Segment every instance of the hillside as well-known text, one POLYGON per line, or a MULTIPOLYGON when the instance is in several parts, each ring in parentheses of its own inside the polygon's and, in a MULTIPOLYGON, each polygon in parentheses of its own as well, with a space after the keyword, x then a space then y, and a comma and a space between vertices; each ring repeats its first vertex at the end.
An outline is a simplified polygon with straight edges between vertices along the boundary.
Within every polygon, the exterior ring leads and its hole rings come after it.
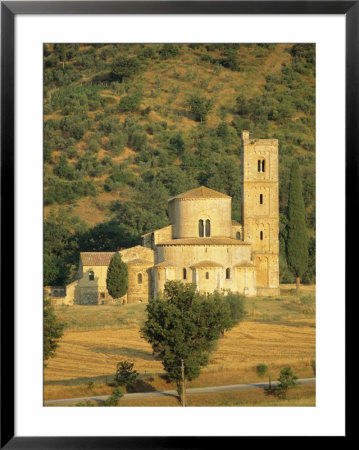
POLYGON ((67 44, 44 45, 44 130, 45 284, 63 284, 75 273, 79 251, 107 251, 140 243, 140 235, 168 224, 166 208, 168 198, 203 184, 233 197, 233 219, 240 220, 240 194, 241 190, 240 155, 241 149, 240 132, 246 128, 254 138, 279 138, 280 173, 281 253, 281 282, 294 281, 285 263, 286 219, 289 173, 293 159, 298 159, 301 169, 309 240, 310 268, 303 278, 306 283, 315 281, 315 47, 310 44, 149 44, 143 45, 95 44, 89 45, 67 44))

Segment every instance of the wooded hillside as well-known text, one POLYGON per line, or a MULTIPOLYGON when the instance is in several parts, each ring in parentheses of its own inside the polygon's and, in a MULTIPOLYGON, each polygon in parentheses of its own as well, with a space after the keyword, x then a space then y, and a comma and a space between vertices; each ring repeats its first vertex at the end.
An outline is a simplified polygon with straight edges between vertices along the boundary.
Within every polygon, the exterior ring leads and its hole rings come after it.
POLYGON ((241 148, 240 132, 247 129, 254 138, 277 138, 279 143, 281 282, 293 282, 294 278, 287 268, 285 252, 289 173, 293 158, 299 161, 303 185, 309 248, 309 267, 302 282, 315 283, 315 46, 311 44, 108 44, 44 44, 44 203, 45 207, 44 284, 56 285, 65 283, 75 274, 79 251, 107 251, 139 244, 141 234, 168 225, 167 198, 201 185, 210 187, 233 197, 233 219, 241 220, 240 196, 241 188, 240 158, 241 148))

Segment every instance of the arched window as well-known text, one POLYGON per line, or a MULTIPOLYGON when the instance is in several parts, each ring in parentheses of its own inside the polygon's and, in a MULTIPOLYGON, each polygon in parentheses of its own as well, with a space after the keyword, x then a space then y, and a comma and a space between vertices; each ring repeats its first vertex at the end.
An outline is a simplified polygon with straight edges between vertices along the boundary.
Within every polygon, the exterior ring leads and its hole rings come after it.
POLYGON ((263 204, 263 194, 260 194, 260 204, 263 204))
POLYGON ((186 268, 183 268, 183 279, 187 279, 187 272, 186 268))
POLYGON ((206 237, 210 237, 210 220, 207 219, 205 223, 205 233, 206 237))
POLYGON ((260 231, 260 240, 263 240, 263 231, 260 231))
POLYGON ((138 284, 142 284, 142 275, 140 272, 137 277, 138 283, 138 284))
POLYGON ((94 273, 95 272, 91 271, 89 273, 89 279, 90 281, 94 281, 94 273))
POLYGON ((199 237, 204 237, 204 227, 203 220, 199 220, 199 237))
POLYGON ((230 279, 230 268, 227 268, 226 271, 226 279, 230 279))
POLYGON ((258 160, 258 172, 261 172, 261 160, 258 160))
POLYGON ((206 279, 209 279, 209 272, 206 272, 206 276, 205 274, 206 279))
POLYGON ((265 160, 262 160, 262 172, 265 172, 265 160))
POLYGON ((236 232, 236 239, 239 240, 241 239, 241 233, 240 232, 236 232))

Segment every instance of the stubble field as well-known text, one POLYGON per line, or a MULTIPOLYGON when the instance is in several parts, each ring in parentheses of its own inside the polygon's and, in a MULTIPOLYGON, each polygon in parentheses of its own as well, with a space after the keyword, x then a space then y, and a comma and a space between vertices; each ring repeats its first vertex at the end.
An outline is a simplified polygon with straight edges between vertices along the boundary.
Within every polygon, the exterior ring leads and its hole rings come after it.
MULTIPOLYGON (((106 394, 114 389, 106 384, 113 379, 117 362, 127 360, 133 362, 136 370, 142 374, 142 390, 166 390, 174 388, 164 380, 161 362, 154 358, 151 347, 140 335, 140 327, 145 317, 145 305, 130 305, 126 307, 102 306, 88 307, 84 306, 67 307, 59 307, 55 313, 69 324, 59 347, 55 358, 49 361, 44 372, 44 399, 62 398, 106 394)), ((188 383, 188 387, 211 386, 251 382, 260 380, 256 371, 257 364, 264 363, 268 366, 267 378, 277 379, 281 368, 288 363, 299 377, 313 377, 312 363, 315 359, 315 300, 313 291, 306 291, 304 301, 289 292, 275 299, 248 299, 246 306, 248 313, 246 320, 228 332, 219 340, 217 348, 211 357, 209 365, 203 369, 201 375, 198 379, 188 383)))

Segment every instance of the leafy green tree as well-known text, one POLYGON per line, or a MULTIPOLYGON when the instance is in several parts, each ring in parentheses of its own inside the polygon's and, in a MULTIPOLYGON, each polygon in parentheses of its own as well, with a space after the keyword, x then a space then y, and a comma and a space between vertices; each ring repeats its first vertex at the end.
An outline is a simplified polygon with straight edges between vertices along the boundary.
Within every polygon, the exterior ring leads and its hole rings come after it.
POLYGON ((60 177, 60 178, 64 178, 69 180, 73 179, 74 173, 74 171, 73 166, 69 165, 68 161, 65 155, 64 154, 60 157, 58 165, 54 168, 54 173, 60 177))
POLYGON ((66 44, 59 44, 60 49, 60 59, 62 62, 62 66, 64 70, 65 64, 65 62, 67 58, 67 53, 66 44))
POLYGON ((308 265, 308 251, 307 232, 305 222, 305 209, 302 191, 302 186, 298 161, 294 160, 291 168, 289 192, 288 205, 288 229, 287 252, 287 257, 288 265, 290 269, 296 277, 296 286, 297 292, 299 292, 300 286, 300 279, 307 269, 308 265))
POLYGON ((120 253, 115 253, 110 262, 107 272, 106 284, 108 292, 113 298, 117 299, 123 296, 127 293, 128 285, 128 270, 127 265, 123 262, 120 253))
POLYGON ((298 378, 294 373, 290 366, 286 365, 280 372, 279 383, 275 390, 275 394, 285 399, 288 389, 292 388, 298 385, 298 382, 296 381, 298 378))
POLYGON ((240 71, 240 64, 238 54, 236 50, 234 49, 228 48, 224 50, 223 54, 224 54, 225 58, 219 60, 218 62, 223 66, 233 71, 240 71))
POLYGON ((224 323, 224 318, 217 305, 214 296, 201 296, 196 290, 195 285, 182 283, 177 281, 168 281, 165 285, 163 298, 157 298, 150 301, 147 307, 148 318, 141 330, 141 335, 152 345, 153 353, 161 359, 169 380, 175 382, 180 393, 182 380, 181 361, 184 360, 184 377, 187 381, 199 377, 201 368, 208 364, 210 354, 214 349, 224 327, 229 325, 224 323))
POLYGON ((195 117, 196 121, 202 122, 206 120, 209 113, 213 108, 213 100, 202 97, 197 94, 193 94, 187 99, 186 103, 195 117))
POLYGON ((119 104, 119 108, 121 111, 128 112, 134 112, 139 110, 141 102, 141 98, 142 97, 137 94, 132 94, 134 95, 129 95, 122 97, 119 104))
POLYGON ((112 64, 111 68, 111 72, 112 78, 121 82, 122 82, 124 78, 128 78, 136 74, 140 71, 141 67, 140 61, 135 57, 119 56, 112 64))
POLYGON ((180 133, 175 133, 170 139, 170 143, 171 149, 173 149, 176 151, 177 155, 181 155, 184 153, 185 149, 185 145, 182 134, 180 133))
POLYGON ((63 322, 59 321, 55 314, 54 310, 49 299, 44 298, 43 323, 43 356, 44 362, 51 358, 55 357, 55 352, 59 344, 59 341, 63 335, 63 330, 65 325, 63 322))
POLYGON ((244 304, 244 297, 241 296, 237 294, 230 292, 225 297, 225 301, 228 305, 229 307, 231 323, 231 327, 235 326, 236 325, 242 321, 245 317, 247 313, 246 312, 244 304))
POLYGON ((163 184, 168 191, 170 196, 174 196, 187 191, 194 188, 198 186, 197 181, 190 176, 187 171, 183 170, 177 166, 174 165, 161 169, 158 173, 156 178, 163 184))
POLYGON ((166 59, 171 58, 178 56, 179 52, 179 48, 178 45, 169 43, 164 43, 159 53, 162 59, 166 59))
POLYGON ((133 369, 134 365, 135 364, 128 361, 121 361, 117 363, 117 368, 115 377, 115 381, 116 381, 118 385, 122 385, 127 386, 132 384, 138 379, 139 375, 137 371, 133 369))

